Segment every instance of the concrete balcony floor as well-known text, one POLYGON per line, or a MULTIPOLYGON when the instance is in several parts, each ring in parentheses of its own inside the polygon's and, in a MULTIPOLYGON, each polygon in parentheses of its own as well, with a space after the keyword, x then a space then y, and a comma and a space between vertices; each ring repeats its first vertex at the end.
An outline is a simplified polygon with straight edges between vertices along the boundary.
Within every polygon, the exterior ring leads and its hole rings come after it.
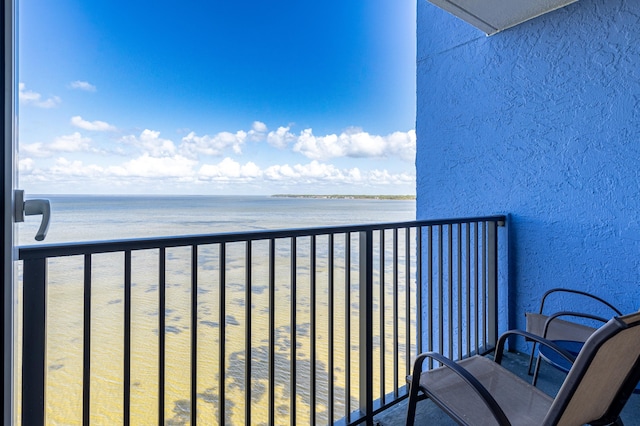
MULTIPOLYGON (((445 415, 432 401, 423 400, 417 404, 416 425, 446 426, 458 424, 445 415)), ((538 387, 550 395, 555 395, 564 379, 565 374, 546 363, 541 366, 538 382, 538 387)), ((398 426, 405 425, 407 400, 400 403, 375 417, 375 426, 398 426)), ((528 355, 515 353, 506 353, 502 365, 526 380, 530 382, 531 377, 527 375, 528 355)), ((625 426, 640 426, 640 394, 633 394, 623 409, 621 416, 625 426)))

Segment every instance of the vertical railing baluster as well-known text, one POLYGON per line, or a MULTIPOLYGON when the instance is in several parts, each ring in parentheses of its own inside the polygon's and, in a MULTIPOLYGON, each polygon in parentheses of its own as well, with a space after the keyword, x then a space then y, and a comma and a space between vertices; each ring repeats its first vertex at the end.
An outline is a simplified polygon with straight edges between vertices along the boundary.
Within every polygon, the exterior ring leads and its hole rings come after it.
POLYGON ((466 229, 465 241, 466 251, 466 299, 467 306, 466 307, 466 322, 467 326, 466 335, 466 348, 467 354, 471 354, 471 330, 472 326, 471 307, 471 223, 466 223, 465 229, 466 229))
POLYGON ((310 345, 311 349, 310 360, 310 402, 311 408, 310 425, 316 425, 317 398, 316 391, 316 377, 317 373, 316 364, 316 342, 317 344, 316 329, 317 302, 316 297, 316 272, 317 267, 316 262, 316 236, 312 234, 310 241, 310 300, 310 345))
POLYGON ((447 227, 447 256, 448 272, 447 276, 448 298, 447 308, 448 340, 448 351, 447 355, 450 359, 454 357, 454 331, 455 325, 453 319, 453 308, 454 304, 453 283, 453 225, 449 224, 447 227))
POLYGON ((190 417, 192 426, 196 426, 197 422, 197 408, 198 358, 197 354, 198 336, 198 263, 198 245, 192 245, 191 250, 191 338, 191 404, 190 417))
MULTIPOLYGON (((416 283, 415 282, 416 290, 416 311, 415 315, 416 319, 416 354, 422 353, 423 349, 423 338, 422 334, 423 330, 422 323, 423 294, 422 287, 422 265, 423 257, 422 252, 423 248, 422 243, 422 234, 423 230, 421 226, 415 227, 416 237, 416 273, 415 277, 416 283)), ((411 362, 407 368, 406 374, 409 375, 412 367, 411 362)))
POLYGON ((226 423, 226 415, 225 411, 226 405, 226 389, 225 385, 226 381, 226 243, 220 243, 219 250, 219 320, 219 355, 218 359, 219 365, 219 379, 218 392, 219 396, 218 407, 218 424, 222 425, 226 423))
POLYGON ((252 306, 252 241, 248 240, 245 244, 246 249, 245 256, 245 404, 245 424, 251 425, 251 402, 252 382, 251 378, 252 370, 252 324, 251 320, 252 306))
POLYGON ((123 398, 123 424, 126 426, 130 425, 131 386, 131 319, 132 297, 132 254, 130 250, 124 251, 124 369, 123 398))
MULTIPOLYGON (((434 347, 433 341, 434 339, 434 326, 433 286, 433 230, 432 226, 427 226, 428 232, 427 263, 427 300, 428 334, 427 351, 433 351, 434 347)), ((429 358, 428 365, 429 363, 429 369, 432 369, 434 364, 432 358, 429 358)))
POLYGON ((268 381, 269 385, 268 424, 272 425, 275 424, 275 239, 271 238, 269 241, 269 278, 268 282, 269 290, 269 354, 268 381))
POLYGON ((444 280, 444 276, 443 267, 444 269, 443 240, 443 229, 444 225, 439 225, 438 228, 438 297, 438 352, 444 355, 444 280))
POLYGON ((351 423, 351 337, 351 232, 346 232, 345 235, 345 400, 346 412, 345 414, 347 423, 351 423))
POLYGON ((487 226, 487 222, 482 222, 482 269, 481 273, 482 285, 482 295, 483 307, 482 311, 483 321, 482 320, 483 328, 482 332, 483 340, 483 350, 487 350, 488 343, 487 336, 487 322, 488 316, 487 293, 487 226))
POLYGON ((334 386, 334 281, 335 275, 334 266, 334 233, 329 233, 328 250, 328 323, 329 327, 328 332, 328 376, 329 374, 328 381, 328 416, 329 424, 333 424, 335 415, 334 386))
POLYGON ((379 280, 380 296, 379 294, 380 301, 379 305, 380 315, 380 360, 381 358, 380 367, 380 391, 382 404, 386 403, 385 381, 386 377, 385 372, 385 357, 386 353, 385 336, 385 274, 386 268, 385 261, 386 263, 385 254, 386 249, 385 234, 385 229, 380 229, 380 251, 379 280))
POLYGON ((498 262, 497 241, 497 222, 489 222, 488 239, 488 256, 487 260, 488 268, 488 312, 489 334, 489 346, 495 346, 498 338, 498 262))
POLYGON ((83 313, 83 407, 82 411, 83 415, 83 426, 89 426, 90 422, 90 401, 91 379, 91 315, 92 283, 91 277, 92 263, 92 257, 89 253, 84 256, 84 290, 83 313))
POLYGON ((290 426, 295 426, 297 422, 296 414, 297 406, 296 402, 297 398, 297 354, 296 350, 297 342, 297 258, 297 237, 291 237, 290 244, 291 244, 290 275, 291 286, 290 319, 290 338, 291 342, 290 369, 290 421, 290 426))
POLYGON ((405 378, 408 373, 411 367, 411 311, 411 273, 410 237, 411 235, 410 229, 408 226, 405 230, 405 305, 405 309, 406 329, 405 334, 406 338, 405 359, 405 378))
POLYGON ((372 285, 373 277, 372 268, 373 250, 372 231, 368 230, 359 232, 359 265, 360 277, 359 281, 360 303, 360 406, 361 412, 365 414, 368 426, 373 424, 373 315, 372 311, 373 303, 372 285))
POLYGON ((478 222, 474 222, 474 263, 473 267, 474 285, 474 297, 475 301, 474 310, 475 319, 474 328, 474 333, 475 353, 477 354, 479 351, 479 326, 480 328, 479 319, 479 310, 480 312, 479 303, 479 284, 478 280, 479 268, 479 240, 478 242, 479 233, 478 222))
POLYGON ((457 303, 457 326, 458 332, 457 334, 458 338, 457 342, 458 350, 458 359, 463 359, 463 334, 464 330, 463 315, 463 300, 462 277, 462 225, 460 222, 457 226, 457 303))
POLYGON ((158 422, 160 426, 164 426, 165 388, 165 374, 166 330, 166 248, 162 246, 159 250, 159 327, 158 331, 159 339, 159 388, 158 417, 158 422))
POLYGON ((393 233, 393 254, 393 325, 393 344, 394 348, 393 357, 394 374, 393 378, 394 388, 394 396, 397 397, 398 395, 397 391, 399 382, 398 372, 399 364, 399 306, 398 283, 398 232, 397 228, 394 228, 393 233))
POLYGON ((46 321, 46 308, 47 259, 42 258, 24 260, 23 265, 23 341, 22 392, 22 424, 28 426, 45 424, 45 401, 46 321))

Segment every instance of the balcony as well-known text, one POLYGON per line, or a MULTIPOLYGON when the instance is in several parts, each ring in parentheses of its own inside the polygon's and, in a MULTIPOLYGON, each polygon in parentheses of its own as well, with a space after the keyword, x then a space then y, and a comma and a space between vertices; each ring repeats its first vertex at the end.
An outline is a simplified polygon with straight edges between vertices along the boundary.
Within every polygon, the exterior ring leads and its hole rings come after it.
POLYGON ((416 353, 434 349, 454 359, 491 351, 497 339, 499 318, 506 314, 506 241, 504 216, 465 219, 255 232, 34 246, 19 248, 23 311, 19 346, 21 402, 17 412, 22 424, 288 424, 373 424, 374 418, 406 398, 405 379, 416 353))

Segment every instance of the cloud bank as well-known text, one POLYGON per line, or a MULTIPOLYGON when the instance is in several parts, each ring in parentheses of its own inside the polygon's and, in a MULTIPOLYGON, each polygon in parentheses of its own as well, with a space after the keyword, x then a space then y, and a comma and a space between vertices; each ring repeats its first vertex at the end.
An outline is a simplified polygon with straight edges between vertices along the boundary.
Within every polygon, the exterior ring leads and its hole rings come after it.
POLYGON ((120 187, 128 185, 147 185, 164 181, 167 189, 178 185, 217 185, 250 184, 267 188, 312 188, 304 191, 325 188, 333 192, 348 187, 350 192, 359 191, 353 187, 387 187, 392 194, 398 186, 405 194, 415 187, 415 131, 397 132, 386 135, 375 135, 358 128, 348 129, 338 134, 316 135, 310 127, 294 134, 290 124, 270 130, 264 122, 254 121, 249 129, 199 135, 192 131, 182 137, 172 139, 163 136, 160 131, 148 129, 125 135, 116 126, 100 120, 88 121, 78 115, 71 117, 69 124, 79 131, 57 137, 48 143, 38 142, 21 144, 19 164, 22 182, 90 182, 94 180, 120 187), (392 164, 405 164, 396 172, 373 164, 392 164), (341 167, 331 163, 336 158, 354 166, 341 167), (91 131, 91 137, 82 133, 91 131), (365 163, 370 159, 378 163, 365 163), (281 160, 285 152, 287 160, 281 160), (266 155, 257 155, 258 151, 266 155))

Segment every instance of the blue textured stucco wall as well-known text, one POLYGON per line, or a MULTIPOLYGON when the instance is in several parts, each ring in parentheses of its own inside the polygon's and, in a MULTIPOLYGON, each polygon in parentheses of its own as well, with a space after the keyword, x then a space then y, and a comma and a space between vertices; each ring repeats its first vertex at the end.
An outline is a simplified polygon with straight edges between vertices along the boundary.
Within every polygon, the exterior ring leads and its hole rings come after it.
MULTIPOLYGON (((417 107, 417 215, 419 220, 509 213, 509 327, 524 327, 524 312, 535 308, 544 290, 559 286, 585 289, 608 299, 625 311, 640 309, 640 0, 583 0, 490 37, 423 0, 418 0, 417 107)), ((561 302, 566 310, 582 308, 566 299, 561 302)))

